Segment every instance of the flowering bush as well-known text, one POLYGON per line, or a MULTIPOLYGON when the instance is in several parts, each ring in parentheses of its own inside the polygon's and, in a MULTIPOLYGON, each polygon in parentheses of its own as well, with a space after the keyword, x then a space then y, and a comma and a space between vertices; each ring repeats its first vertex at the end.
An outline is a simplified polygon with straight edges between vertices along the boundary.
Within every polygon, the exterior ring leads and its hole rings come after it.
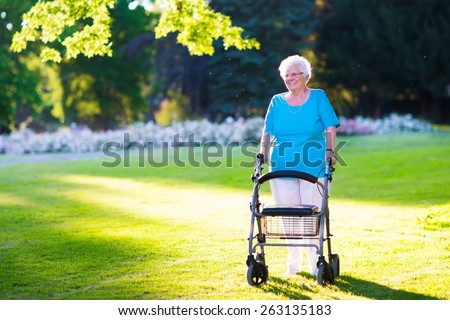
POLYGON ((348 135, 353 134, 357 135, 366 134, 383 134, 407 132, 423 132, 432 131, 432 127, 431 123, 416 119, 411 114, 401 115, 394 113, 387 117, 380 119, 372 119, 359 116, 352 119, 347 119, 343 117, 340 117, 341 126, 337 130, 338 134, 348 135))
MULTIPOLYGON (((108 142, 117 142, 122 147, 128 148, 130 143, 140 143, 145 146, 149 141, 158 147, 167 142, 171 147, 173 143, 187 144, 192 143, 202 144, 214 142, 219 144, 226 145, 232 142, 259 141, 264 122, 263 118, 257 117, 244 120, 243 118, 236 119, 228 118, 222 123, 214 123, 207 120, 192 120, 172 123, 168 126, 162 126, 153 122, 135 124, 121 129, 95 132, 87 128, 79 128, 75 126, 68 128, 63 128, 53 133, 35 133, 28 129, 12 133, 8 135, 0 135, 0 154, 20 154, 58 152, 80 153, 84 152, 101 151, 104 144, 108 142)), ((432 124, 415 119, 410 115, 403 115, 393 114, 383 119, 372 120, 367 118, 359 117, 352 119, 340 118, 341 126, 337 129, 338 134, 380 134, 419 131, 432 131, 432 124)))

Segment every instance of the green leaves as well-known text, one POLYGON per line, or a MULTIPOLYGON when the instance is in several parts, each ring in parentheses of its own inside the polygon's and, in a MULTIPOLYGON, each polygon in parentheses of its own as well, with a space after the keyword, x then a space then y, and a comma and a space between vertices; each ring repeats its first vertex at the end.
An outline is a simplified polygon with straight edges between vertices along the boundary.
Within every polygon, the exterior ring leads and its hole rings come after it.
POLYGON ((52 42, 60 42, 65 48, 67 59, 74 58, 81 54, 91 57, 95 55, 111 55, 111 44, 109 40, 111 36, 110 28, 111 24, 111 20, 108 9, 113 8, 118 0, 91 0, 87 2, 83 0, 55 0, 50 2, 44 2, 40 1, 33 6, 23 17, 22 30, 14 35, 11 47, 14 52, 19 52, 25 49, 28 42, 33 42, 39 40, 45 45, 41 52, 41 58, 45 61, 49 60, 58 62, 62 61, 61 52, 51 46, 52 42), (88 24, 84 26, 79 30, 68 36, 63 35, 68 28, 76 25, 77 21, 92 21, 92 24, 88 24))
POLYGON ((163 12, 159 23, 155 30, 156 38, 167 36, 171 32, 178 32, 177 41, 181 44, 187 47, 191 55, 201 55, 206 54, 211 56, 214 52, 213 41, 222 37, 225 49, 227 49, 232 46, 240 50, 255 48, 259 50, 260 46, 259 41, 247 37, 243 38, 241 36, 243 29, 232 25, 231 17, 213 11, 207 4, 206 1, 186 0, 168 0, 169 8, 163 12))
MULTIPOLYGON (((67 59, 75 58, 80 54, 90 57, 96 56, 112 55, 110 10, 116 5, 117 0, 56 0, 52 1, 38 1, 23 17, 22 29, 14 35, 11 48, 15 53, 26 49, 28 42, 42 41, 43 45, 40 57, 45 61, 49 60, 58 62, 62 60, 62 51, 67 59), (54 43, 63 45, 63 49, 56 49, 54 43)), ((254 48, 259 49, 259 43, 254 39, 241 36, 243 29, 232 25, 231 17, 213 11, 208 5, 206 1, 188 0, 167 0, 167 9, 163 13, 158 25, 155 30, 157 38, 163 37, 172 32, 179 32, 177 39, 179 43, 187 47, 191 55, 214 54, 213 41, 222 38, 226 49, 233 46, 241 50, 254 48)))

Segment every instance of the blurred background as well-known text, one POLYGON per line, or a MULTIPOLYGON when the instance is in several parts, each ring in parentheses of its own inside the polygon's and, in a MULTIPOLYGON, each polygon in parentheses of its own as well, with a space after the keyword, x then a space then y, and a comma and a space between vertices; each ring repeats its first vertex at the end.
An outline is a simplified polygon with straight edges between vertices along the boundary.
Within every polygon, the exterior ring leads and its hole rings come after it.
POLYGON ((113 56, 64 60, 59 64, 40 61, 38 44, 33 44, 20 54, 13 53, 9 50, 13 34, 20 29, 22 16, 36 1, 0 0, 0 133, 7 134, 27 127, 35 132, 54 131, 74 124, 97 130, 115 129, 138 122, 153 121, 164 126, 175 120, 202 119, 220 122, 228 117, 245 118, 264 115, 271 96, 286 89, 278 73, 278 64, 287 56, 297 54, 307 57, 313 65, 313 76, 309 86, 324 88, 340 117, 362 116, 377 119, 393 113, 407 114, 437 124, 448 124, 450 120, 450 1, 442 0, 300 0, 286 1, 264 0, 216 0, 209 2, 212 8, 231 17, 234 24, 245 29, 245 35, 256 38, 261 44, 260 50, 239 51, 233 48, 224 51, 222 42, 218 42, 214 56, 189 56, 187 49, 176 43, 175 35, 155 40, 154 30, 160 15, 157 4, 146 1, 119 0, 111 13, 113 20, 112 32, 113 56))

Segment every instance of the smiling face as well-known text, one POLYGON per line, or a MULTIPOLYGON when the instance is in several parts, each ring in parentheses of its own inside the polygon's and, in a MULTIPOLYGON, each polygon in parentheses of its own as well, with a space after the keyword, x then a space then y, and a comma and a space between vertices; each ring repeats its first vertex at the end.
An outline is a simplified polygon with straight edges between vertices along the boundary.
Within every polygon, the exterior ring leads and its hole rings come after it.
POLYGON ((298 55, 288 57, 281 62, 279 68, 280 75, 283 79, 288 90, 292 92, 292 91, 305 90, 308 82, 310 80, 312 68, 308 60, 298 55))
POLYGON ((306 85, 306 79, 303 72, 297 67, 294 66, 287 69, 285 74, 282 77, 286 86, 289 91, 295 91, 302 90, 306 85))

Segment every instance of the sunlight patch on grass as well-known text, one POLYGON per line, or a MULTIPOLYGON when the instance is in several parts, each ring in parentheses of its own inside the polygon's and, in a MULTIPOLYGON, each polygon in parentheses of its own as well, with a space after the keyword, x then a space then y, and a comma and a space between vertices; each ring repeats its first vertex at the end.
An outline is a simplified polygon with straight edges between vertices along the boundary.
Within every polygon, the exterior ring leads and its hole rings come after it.
POLYGON ((418 218, 418 222, 422 224, 425 229, 430 230, 435 230, 450 229, 450 203, 446 205, 436 206, 429 208, 424 216, 418 218))
MULTIPOLYGON (((372 204, 355 201, 335 200, 330 199, 331 215, 331 230, 334 235, 332 239, 334 251, 340 255, 341 261, 341 268, 343 276, 349 276, 384 285, 393 289, 414 288, 413 292, 419 292, 432 295, 434 291, 450 286, 450 271, 441 267, 450 262, 450 255, 448 251, 450 244, 450 230, 446 228, 436 228, 431 232, 421 224, 417 223, 419 217, 427 216, 430 207, 406 206, 391 206, 384 204, 372 204), (436 283, 434 278, 438 275, 440 280, 436 283), (371 270, 369 274, 366 270, 371 270)), ((375 298, 385 289, 374 286, 373 294, 375 298)), ((449 297, 450 291, 440 297, 449 297)))
POLYGON ((197 257, 201 261, 199 254, 214 255, 209 248, 216 248, 221 239, 231 242, 242 242, 242 260, 246 258, 245 250, 247 246, 244 241, 248 233, 248 226, 250 214, 248 205, 250 197, 245 193, 233 191, 224 192, 220 189, 199 186, 193 187, 180 186, 176 188, 156 183, 122 178, 101 177, 86 175, 67 175, 65 176, 55 176, 51 178, 62 184, 72 186, 66 191, 62 192, 58 195, 71 203, 78 203, 73 207, 77 211, 87 208, 91 214, 80 216, 76 219, 65 219, 58 224, 58 228, 63 232, 93 237, 110 241, 114 239, 138 246, 155 243, 164 243, 175 252, 184 247, 183 252, 190 257, 197 257))
POLYGON ((16 194, 9 193, 5 192, 0 192, 0 206, 30 206, 31 204, 27 199, 27 198, 23 196, 19 196, 16 194))
POLYGON ((131 214, 165 218, 176 218, 194 220, 202 217, 214 219, 218 216, 224 217, 231 211, 241 211, 244 203, 249 203, 249 196, 244 193, 236 191, 225 192, 222 190, 201 185, 193 186, 169 186, 155 182, 145 182, 132 179, 103 177, 84 175, 68 175, 55 177, 58 181, 79 186, 76 194, 64 194, 68 197, 91 204, 96 204, 115 209, 121 212, 126 212, 131 214))

